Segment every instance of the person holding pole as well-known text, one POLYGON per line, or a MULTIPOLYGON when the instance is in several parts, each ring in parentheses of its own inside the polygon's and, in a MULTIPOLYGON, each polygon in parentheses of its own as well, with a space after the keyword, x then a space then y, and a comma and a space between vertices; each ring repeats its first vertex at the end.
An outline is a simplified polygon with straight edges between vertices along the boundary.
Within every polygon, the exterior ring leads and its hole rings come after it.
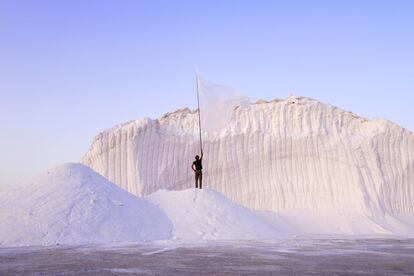
POLYGON ((199 133, 199 139, 200 145, 201 157, 198 155, 195 156, 195 160, 196 159, 193 163, 191 167, 195 173, 195 184, 196 188, 198 188, 202 189, 202 168, 203 150, 202 146, 201 125, 201 116, 200 107, 199 86, 199 82, 197 66, 196 67, 196 77, 197 97, 198 113, 199 133))
POLYGON ((201 148, 201 157, 198 155, 195 156, 195 160, 196 159, 193 163, 191 167, 195 173, 195 184, 196 188, 198 188, 202 189, 202 163, 203 155, 203 151, 201 148))

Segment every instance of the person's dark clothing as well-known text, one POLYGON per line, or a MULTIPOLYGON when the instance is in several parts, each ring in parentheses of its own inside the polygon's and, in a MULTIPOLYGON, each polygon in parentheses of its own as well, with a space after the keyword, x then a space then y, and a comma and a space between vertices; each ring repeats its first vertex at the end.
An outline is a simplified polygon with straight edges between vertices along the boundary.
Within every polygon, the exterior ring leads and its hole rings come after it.
POLYGON ((198 159, 193 162, 193 166, 195 167, 195 184, 196 188, 198 188, 202 189, 202 159, 198 159))
POLYGON ((196 170, 202 170, 202 161, 200 158, 199 160, 195 160, 193 163, 194 166, 195 164, 196 170))
POLYGON ((195 173, 195 182, 196 188, 198 188, 202 189, 202 170, 196 170, 195 173))

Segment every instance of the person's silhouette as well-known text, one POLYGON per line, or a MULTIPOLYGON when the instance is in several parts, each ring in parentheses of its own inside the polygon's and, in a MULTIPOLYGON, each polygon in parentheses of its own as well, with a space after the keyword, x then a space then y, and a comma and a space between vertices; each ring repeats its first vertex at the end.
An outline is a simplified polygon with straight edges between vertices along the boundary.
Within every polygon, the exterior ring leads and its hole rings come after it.
POLYGON ((195 173, 195 184, 196 188, 198 188, 202 189, 202 163, 203 155, 203 151, 201 148, 201 157, 198 155, 195 156, 195 159, 197 159, 193 162, 191 167, 195 173))

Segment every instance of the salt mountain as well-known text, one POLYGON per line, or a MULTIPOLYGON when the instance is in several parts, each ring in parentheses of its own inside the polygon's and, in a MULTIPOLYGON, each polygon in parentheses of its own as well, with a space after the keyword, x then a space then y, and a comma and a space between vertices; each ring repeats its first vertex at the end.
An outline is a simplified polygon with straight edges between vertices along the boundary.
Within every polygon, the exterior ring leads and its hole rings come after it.
MULTIPOLYGON (((368 120, 357 116, 350 112, 308 98, 292 96, 285 100, 261 101, 245 107, 235 107, 230 123, 218 133, 203 132, 204 158, 204 185, 222 193, 234 201, 255 210, 268 210, 279 212, 294 210, 307 210, 312 213, 329 210, 350 211, 378 218, 388 215, 414 215, 414 134, 386 120, 368 120)), ((198 129, 197 112, 185 109, 166 114, 160 119, 141 119, 116 126, 97 135, 82 162, 124 189, 138 196, 148 195, 160 189, 178 190, 193 187, 194 177, 190 165, 198 149, 198 129)))

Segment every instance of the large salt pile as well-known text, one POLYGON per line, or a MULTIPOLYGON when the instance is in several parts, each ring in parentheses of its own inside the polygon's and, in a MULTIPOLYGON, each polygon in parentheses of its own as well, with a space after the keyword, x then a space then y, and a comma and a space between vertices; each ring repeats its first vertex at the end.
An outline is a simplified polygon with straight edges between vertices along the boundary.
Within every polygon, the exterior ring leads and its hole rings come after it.
POLYGON ((163 239, 167 239, 171 237, 172 224, 165 214, 158 207, 123 190, 85 166, 78 164, 65 164, 49 171, 29 184, 11 191, 0 193, 0 246, 71 244, 104 243, 115 241, 137 241, 163 239))
POLYGON ((161 190, 146 197, 151 202, 158 205, 168 216, 174 225, 173 234, 177 239, 187 239, 194 240, 198 239, 209 240, 254 239, 272 239, 280 237, 282 233, 278 228, 262 219, 254 212, 247 208, 234 203, 223 195, 215 191, 208 189, 201 190, 197 189, 189 189, 180 191, 171 191, 161 190))
MULTIPOLYGON (((368 233, 410 232, 402 225, 412 225, 414 214, 414 134, 407 130, 386 120, 368 120, 352 113, 308 98, 292 96, 285 100, 263 101, 235 108, 227 125, 218 132, 203 131, 204 160, 204 186, 216 190, 235 202, 254 210, 265 210, 283 214, 303 229, 313 232, 368 233), (364 222, 364 228, 356 222, 360 217, 364 222), (301 227, 305 225, 318 227, 301 227)), ((156 119, 143 119, 116 126, 97 135, 82 162, 123 188, 139 196, 146 196, 160 189, 177 190, 187 189, 194 185, 194 176, 190 166, 195 154, 199 153, 198 119, 197 112, 183 109, 156 119)))
MULTIPOLYGON (((255 210, 285 211, 290 209, 327 210, 334 209, 355 211, 377 216, 387 213, 414 214, 414 134, 386 120, 367 120, 347 111, 303 97, 291 97, 285 100, 277 100, 269 102, 259 102, 243 108, 236 108, 228 125, 218 133, 203 132, 205 184, 209 187, 222 193, 236 202, 255 210)), ((177 190, 189 188, 193 185, 193 173, 189 165, 199 150, 197 113, 184 109, 166 115, 159 119, 142 119, 117 126, 98 134, 82 162, 123 188, 139 196, 145 196, 160 189, 177 190)))

